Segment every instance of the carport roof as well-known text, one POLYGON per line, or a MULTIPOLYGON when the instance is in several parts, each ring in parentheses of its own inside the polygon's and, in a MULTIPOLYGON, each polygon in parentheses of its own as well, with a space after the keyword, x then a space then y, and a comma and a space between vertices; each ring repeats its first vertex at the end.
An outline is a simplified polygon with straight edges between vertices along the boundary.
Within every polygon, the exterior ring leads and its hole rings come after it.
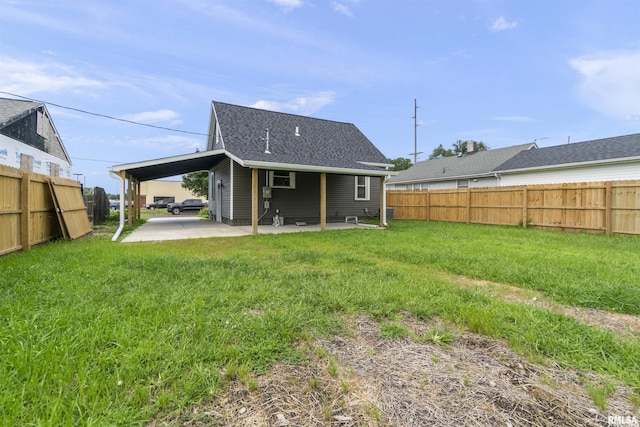
POLYGON ((111 167, 110 171, 117 173, 124 171, 130 176, 139 181, 145 181, 184 174, 187 173, 209 169, 227 155, 225 150, 210 150, 212 151, 199 152, 131 163, 116 165, 111 167))
POLYGON ((116 165, 111 167, 110 171, 116 173, 125 171, 128 176, 139 181, 145 181, 184 174, 197 171, 208 170, 226 156, 244 167, 274 170, 285 170, 301 172, 323 172, 339 174, 350 174, 357 175, 366 174, 372 176, 385 176, 398 174, 380 167, 387 165, 379 164, 371 164, 364 162, 359 162, 360 169, 345 167, 334 167, 303 164, 295 164, 254 160, 243 160, 238 158, 225 149, 216 149, 207 151, 145 161, 116 165))

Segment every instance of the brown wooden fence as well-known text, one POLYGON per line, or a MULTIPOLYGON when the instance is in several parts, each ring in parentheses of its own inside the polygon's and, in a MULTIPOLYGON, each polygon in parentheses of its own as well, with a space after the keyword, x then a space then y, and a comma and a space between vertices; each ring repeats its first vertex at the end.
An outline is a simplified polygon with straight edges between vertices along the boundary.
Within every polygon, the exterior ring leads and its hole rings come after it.
POLYGON ((61 237, 68 238, 78 238, 90 233, 91 229, 82 198, 79 182, 68 179, 51 177, 0 165, 0 256, 13 251, 29 248, 34 245, 61 237))
POLYGON ((387 195, 387 208, 394 208, 394 219, 415 219, 499 225, 515 225, 571 231, 583 231, 597 233, 640 234, 640 181, 612 181, 604 182, 541 185, 435 190, 388 190, 387 195))

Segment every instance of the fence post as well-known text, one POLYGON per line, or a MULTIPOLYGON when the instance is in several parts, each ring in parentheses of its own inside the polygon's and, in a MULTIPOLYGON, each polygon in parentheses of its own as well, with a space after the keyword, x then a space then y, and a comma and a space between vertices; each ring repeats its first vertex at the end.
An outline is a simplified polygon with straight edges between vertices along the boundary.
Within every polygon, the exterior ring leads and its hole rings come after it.
POLYGON ((466 223, 469 224, 470 222, 471 201, 471 190, 468 186, 466 193, 467 191, 466 210, 466 223))
POLYGON ((23 250, 27 250, 30 249, 31 244, 30 231, 31 227, 30 196, 30 172, 22 172, 21 193, 21 245, 23 250))
POLYGON ((612 220, 611 216, 612 212, 612 182, 608 180, 605 184, 605 234, 610 234, 612 230, 611 229, 612 220))
POLYGON ((527 228, 528 220, 528 186, 524 186, 523 191, 522 197, 523 201, 523 216, 522 220, 523 228, 527 228))
POLYGON ((426 220, 429 221, 430 219, 430 194, 429 190, 427 190, 426 195, 426 220))

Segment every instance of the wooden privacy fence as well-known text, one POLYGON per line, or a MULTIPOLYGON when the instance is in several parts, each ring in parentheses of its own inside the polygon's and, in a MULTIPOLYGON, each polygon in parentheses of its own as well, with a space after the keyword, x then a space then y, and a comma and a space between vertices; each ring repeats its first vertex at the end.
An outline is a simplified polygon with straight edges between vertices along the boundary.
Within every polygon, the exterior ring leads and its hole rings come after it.
POLYGON ((394 208, 394 219, 413 219, 500 225, 515 225, 571 231, 583 231, 597 233, 640 234, 640 181, 610 181, 604 182, 474 188, 435 190, 387 190, 387 208, 394 208))
POLYGON ((91 232, 91 228, 82 196, 79 182, 71 180, 32 173, 9 167, 0 165, 0 255, 23 249, 27 249, 34 245, 62 237, 66 239, 76 239, 91 232))

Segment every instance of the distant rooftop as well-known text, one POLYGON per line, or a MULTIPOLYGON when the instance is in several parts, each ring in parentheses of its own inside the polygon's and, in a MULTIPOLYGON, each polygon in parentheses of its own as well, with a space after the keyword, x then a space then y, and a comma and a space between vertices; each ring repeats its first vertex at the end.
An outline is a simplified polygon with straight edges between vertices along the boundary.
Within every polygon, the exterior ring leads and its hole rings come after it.
POLYGON ((548 166, 589 162, 593 162, 634 157, 640 157, 640 134, 631 134, 631 135, 608 138, 547 147, 521 152, 494 169, 498 171, 537 168, 548 166))
POLYGON ((535 143, 528 143, 514 146, 490 150, 476 152, 458 157, 454 156, 437 158, 419 162, 408 169, 400 172, 397 176, 391 178, 388 182, 393 184, 423 181, 433 181, 445 179, 454 179, 458 177, 478 176, 489 174, 498 166, 514 156, 518 153, 536 148, 535 143))

